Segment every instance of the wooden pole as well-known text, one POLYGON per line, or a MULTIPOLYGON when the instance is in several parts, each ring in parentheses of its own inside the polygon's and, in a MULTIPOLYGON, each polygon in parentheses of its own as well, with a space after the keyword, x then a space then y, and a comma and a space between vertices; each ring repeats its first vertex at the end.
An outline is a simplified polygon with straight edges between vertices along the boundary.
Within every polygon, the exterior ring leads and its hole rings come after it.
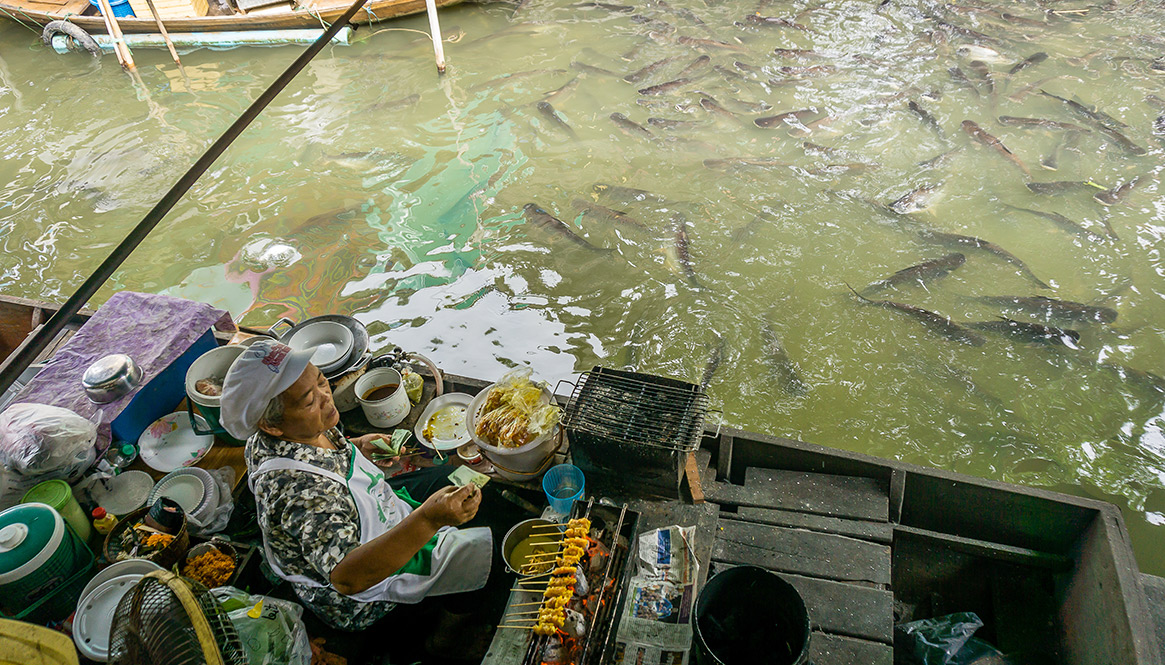
POLYGON ((146 0, 151 13, 168 48, 176 64, 181 67, 180 59, 164 25, 155 7, 153 0, 146 0))
POLYGON ((437 70, 441 75, 446 71, 446 65, 443 50, 443 42, 440 29, 435 0, 425 0, 430 29, 434 47, 437 70))
POLYGON ((123 67, 132 72, 136 71, 136 66, 133 60, 131 51, 126 44, 116 16, 115 16, 108 0, 99 0, 100 4, 101 12, 104 18, 111 37, 115 40, 115 50, 123 67))

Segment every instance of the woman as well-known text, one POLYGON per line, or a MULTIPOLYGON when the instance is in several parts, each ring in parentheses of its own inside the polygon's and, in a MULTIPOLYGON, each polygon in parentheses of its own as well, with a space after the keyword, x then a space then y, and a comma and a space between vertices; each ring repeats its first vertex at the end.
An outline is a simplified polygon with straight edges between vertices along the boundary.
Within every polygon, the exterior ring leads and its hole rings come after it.
POLYGON ((476 516, 482 495, 474 484, 461 488, 448 487, 448 470, 436 468, 399 476, 390 482, 370 459, 376 434, 345 440, 336 428, 339 418, 327 380, 309 361, 312 351, 297 352, 278 342, 264 340, 251 345, 233 364, 224 380, 221 421, 233 437, 247 440, 245 455, 268 563, 276 574, 290 582, 299 598, 325 623, 343 630, 363 630, 388 613, 398 603, 419 603, 422 599, 483 589, 491 581, 492 606, 509 586, 498 570, 491 577, 492 539, 489 528, 455 529, 476 516))

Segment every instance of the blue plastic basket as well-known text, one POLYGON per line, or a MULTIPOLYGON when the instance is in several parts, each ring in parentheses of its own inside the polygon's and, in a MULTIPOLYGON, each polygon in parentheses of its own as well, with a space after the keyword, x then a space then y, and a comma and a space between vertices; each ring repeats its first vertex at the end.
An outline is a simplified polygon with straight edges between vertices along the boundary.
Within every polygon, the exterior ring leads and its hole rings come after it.
POLYGON ((569 464, 561 464, 548 469, 542 478, 542 485, 551 507, 555 512, 564 515, 569 513, 574 501, 582 497, 585 489, 585 478, 583 472, 576 466, 569 464))
MULTIPOLYGON (((129 0, 109 0, 110 5, 115 17, 135 17, 135 13, 130 5, 129 0)), ((99 0, 89 0, 89 4, 96 8, 99 14, 101 14, 101 9, 99 0)))

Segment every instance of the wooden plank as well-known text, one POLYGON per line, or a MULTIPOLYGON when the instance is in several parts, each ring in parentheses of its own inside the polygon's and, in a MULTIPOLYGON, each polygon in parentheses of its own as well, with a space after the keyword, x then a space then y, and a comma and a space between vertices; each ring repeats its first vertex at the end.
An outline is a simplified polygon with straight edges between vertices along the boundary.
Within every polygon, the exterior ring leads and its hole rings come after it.
MULTIPOLYGON (((790 511, 741 506, 735 514, 736 518, 759 523, 794 528, 799 528, 851 537, 890 545, 893 539, 893 525, 885 522, 873 522, 840 518, 790 511)), ((725 513, 724 517, 733 518, 732 514, 725 513)))
POLYGON ((776 573, 796 588, 804 600, 814 630, 889 644, 893 643, 894 618, 893 613, 893 594, 889 591, 863 586, 781 573, 776 573))
POLYGON ((702 504, 706 501, 701 486, 700 473, 697 467, 697 462, 694 454, 690 453, 687 456, 685 466, 685 476, 693 504, 702 504))
POLYGON ((751 467, 745 470, 745 489, 755 493, 757 502, 751 505, 875 521, 887 521, 889 516, 888 489, 883 482, 872 478, 811 473, 774 469, 751 467))
POLYGON ((733 438, 729 435, 721 435, 719 439, 717 459, 716 481, 727 481, 730 473, 732 456, 733 442, 733 438))
POLYGON ((896 525, 894 528, 895 538, 917 538, 937 543, 959 552, 992 560, 1045 569, 1057 572, 1071 571, 1076 563, 1069 557, 1018 547, 995 543, 988 541, 946 534, 908 526, 896 525))
POLYGON ((777 571, 841 581, 866 582, 885 585, 890 584, 890 550, 888 546, 836 535, 764 525, 726 519, 720 521, 712 558, 732 563, 754 565, 777 571))
POLYGON ((901 522, 902 509, 905 493, 905 487, 907 476, 906 472, 901 469, 895 469, 891 472, 889 495, 889 517, 890 521, 897 523, 901 522))
POLYGON ((1150 614, 1154 622, 1161 662, 1165 663, 1165 578, 1142 573, 1140 576, 1150 614))
POLYGON ((893 648, 887 645, 817 632, 812 632, 810 642, 809 662, 815 665, 891 665, 893 661, 893 648))

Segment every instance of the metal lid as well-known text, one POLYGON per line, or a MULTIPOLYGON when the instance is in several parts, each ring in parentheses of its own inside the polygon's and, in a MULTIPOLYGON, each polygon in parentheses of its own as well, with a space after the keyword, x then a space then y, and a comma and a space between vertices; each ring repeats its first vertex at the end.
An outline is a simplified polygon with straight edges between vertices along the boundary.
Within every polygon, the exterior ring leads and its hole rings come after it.
POLYGON ((0 513, 0 585, 18 580, 32 573, 44 563, 60 543, 64 530, 63 520, 57 512, 47 505, 36 503, 28 503, 15 506, 0 513))

